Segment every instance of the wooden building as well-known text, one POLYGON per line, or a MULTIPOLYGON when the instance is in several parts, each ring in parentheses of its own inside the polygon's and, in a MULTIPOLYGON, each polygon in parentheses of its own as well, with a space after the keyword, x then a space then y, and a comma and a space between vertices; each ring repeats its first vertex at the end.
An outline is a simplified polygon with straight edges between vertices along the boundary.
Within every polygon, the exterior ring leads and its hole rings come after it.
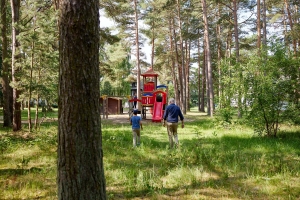
POLYGON ((110 115, 123 114, 123 103, 122 105, 123 98, 119 97, 114 97, 106 96, 102 95, 100 99, 101 110, 101 114, 103 114, 103 110, 105 113, 107 110, 107 114, 110 115))

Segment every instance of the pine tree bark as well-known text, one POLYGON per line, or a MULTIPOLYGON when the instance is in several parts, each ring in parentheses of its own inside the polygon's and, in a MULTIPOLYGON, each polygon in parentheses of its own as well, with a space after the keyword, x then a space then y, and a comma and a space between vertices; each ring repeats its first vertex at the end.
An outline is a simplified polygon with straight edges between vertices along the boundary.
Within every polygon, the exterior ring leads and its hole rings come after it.
POLYGON ((204 29, 204 34, 205 48, 205 52, 207 71, 207 83, 208 93, 207 97, 208 101, 208 111, 207 111, 209 116, 213 116, 214 108, 214 101, 213 82, 212 72, 211 59, 210 45, 209 38, 208 24, 207 15, 207 11, 206 0, 202 0, 203 13, 204 29))
MULTIPOLYGON (((294 24, 293 22, 291 13, 288 2, 286 1, 288 0, 284 0, 285 6, 287 11, 289 22, 290 28, 292 33, 294 30, 294 24)), ((297 54, 297 42, 294 36, 294 34, 292 34, 292 40, 293 46, 294 56, 298 55, 297 54)))
MULTIPOLYGON (((174 43, 175 53, 175 57, 177 69, 177 80, 178 84, 177 91, 174 92, 178 94, 177 95, 178 99, 176 99, 176 104, 182 108, 183 107, 183 103, 182 98, 183 100, 183 94, 182 90, 183 86, 182 73, 180 72, 182 72, 180 63, 179 52, 176 37, 177 39, 177 36, 174 23, 174 19, 171 20, 173 35, 174 43)), ((175 82, 174 84, 176 84, 175 82)))
MULTIPOLYGON (((134 0, 134 4, 135 20, 135 34, 136 52, 136 58, 137 76, 137 95, 138 99, 141 99, 141 83, 140 78, 141 74, 140 65, 140 52, 139 47, 140 49, 139 42, 139 32, 138 15, 138 11, 137 4, 138 4, 137 0, 134 0)), ((142 109, 141 106, 140 102, 137 102, 138 105, 137 106, 140 111, 142 109)))
POLYGON ((99 0, 93 0, 87 1, 83 0, 60 0, 59 4, 60 14, 59 27, 60 31, 59 36, 60 65, 59 76, 59 103, 58 148, 58 176, 57 180, 58 188, 58 199, 75 200, 89 200, 93 199, 102 200, 106 199, 105 181, 103 163, 102 138, 100 115, 100 91, 99 82, 100 78, 99 65, 99 0))
POLYGON ((263 7, 262 11, 263 15, 263 34, 262 43, 265 48, 267 44, 267 27, 266 29, 267 23, 267 13, 266 15, 267 11, 266 13, 267 8, 266 4, 266 0, 262 0, 263 7))
MULTIPOLYGON (((221 69, 222 49, 221 32, 221 25, 218 23, 216 27, 217 39, 217 48, 218 66, 218 96, 219 102, 218 100, 219 106, 219 108, 222 108, 222 103, 221 99, 222 95, 222 84, 221 77, 222 79, 221 69)), ((219 2, 218 4, 217 19, 218 21, 221 17, 221 10, 219 2)))
MULTIPOLYGON (((239 45, 239 41, 238 24, 238 18, 237 14, 238 8, 238 4, 237 0, 233 0, 233 8, 234 26, 235 46, 236 60, 236 64, 238 65, 240 61, 239 45)), ((242 73, 243 72, 239 71, 239 80, 238 97, 238 117, 241 118, 242 116, 242 100, 241 85, 242 73)))
POLYGON ((17 36, 19 35, 19 31, 17 27, 18 21, 19 23, 20 11, 20 0, 11 0, 12 20, 12 82, 13 82, 15 86, 13 88, 13 131, 17 131, 21 130, 21 102, 19 102, 20 91, 17 87, 18 83, 18 79, 17 74, 20 69, 17 66, 17 62, 20 56, 19 51, 18 53, 19 43, 17 36))
POLYGON ((203 38, 203 57, 202 74, 202 86, 201 99, 201 103, 200 110, 203 112, 205 112, 205 99, 206 95, 204 94, 207 94, 207 86, 206 82, 207 78, 206 77, 207 75, 206 70, 207 72, 206 65, 206 55, 205 42, 203 38))
POLYGON ((178 90, 178 80, 176 74, 177 74, 176 71, 177 71, 176 68, 175 59, 177 62, 177 55, 175 58, 174 53, 173 33, 173 27, 174 29, 173 23, 173 19, 169 19, 169 38, 170 44, 171 60, 171 72, 173 81, 174 89, 174 96, 175 100, 177 100, 179 99, 178 90))
POLYGON ((10 108, 10 104, 11 100, 10 95, 11 88, 9 85, 9 65, 7 60, 8 56, 8 52, 7 50, 8 46, 7 31, 7 11, 6 13, 7 7, 7 0, 1 0, 1 22, 2 26, 1 27, 2 47, 2 82, 3 102, 3 127, 10 127, 11 125, 11 116, 12 114, 10 108))
POLYGON ((260 0, 257 0, 257 46, 259 55, 260 55, 261 43, 261 4, 260 0))
POLYGON ((177 12, 179 32, 180 45, 181 61, 180 72, 180 76, 181 88, 180 88, 182 107, 182 113, 185 114, 186 114, 187 107, 186 102, 187 96, 186 89, 187 85, 186 81, 185 62, 184 45, 183 46, 182 28, 181 11, 180 0, 177 0, 177 12))
MULTIPOLYGON (((200 42, 200 38, 199 29, 198 31, 199 39, 197 41, 198 60, 198 111, 201 112, 205 112, 204 109, 204 93, 205 87, 202 87, 205 85, 205 81, 202 80, 205 79, 205 72, 204 61, 202 67, 201 66, 201 53, 200 51, 201 47, 200 42)), ((204 52, 203 53, 204 55, 204 52)))
POLYGON ((187 41, 185 40, 186 51, 185 56, 186 57, 185 72, 186 88, 185 86, 186 90, 186 111, 190 111, 190 98, 191 100, 190 91, 190 86, 189 88, 190 82, 190 78, 189 80, 190 74, 190 59, 191 55, 190 57, 191 49, 191 40, 187 41))

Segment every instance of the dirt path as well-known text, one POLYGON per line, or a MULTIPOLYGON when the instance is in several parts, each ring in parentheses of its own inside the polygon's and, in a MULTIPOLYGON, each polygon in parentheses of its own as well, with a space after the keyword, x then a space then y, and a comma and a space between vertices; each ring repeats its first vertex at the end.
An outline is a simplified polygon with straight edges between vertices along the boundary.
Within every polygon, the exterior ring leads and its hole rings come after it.
MULTIPOLYGON (((108 118, 103 118, 103 115, 101 115, 101 121, 104 122, 112 122, 120 124, 128 124, 130 119, 128 113, 122 113, 124 114, 114 115, 108 115, 108 118)), ((183 116, 185 117, 184 121, 193 121, 195 116, 203 115, 207 115, 204 113, 197 113, 189 112, 185 115, 183 116)), ((143 119, 143 122, 146 123, 152 123, 152 115, 147 113, 147 119, 143 119)), ((138 116, 141 116, 139 113, 138 116)))
MULTIPOLYGON (((101 115, 101 121, 104 122, 111 122, 119 124, 128 124, 130 123, 129 120, 130 119, 128 113, 123 113, 125 114, 113 115, 108 115, 108 118, 103 118, 103 115, 101 115)), ((147 119, 143 119, 144 124, 146 121, 146 123, 151 122, 151 115, 147 116, 147 119)), ((139 114, 138 116, 140 116, 139 114)))

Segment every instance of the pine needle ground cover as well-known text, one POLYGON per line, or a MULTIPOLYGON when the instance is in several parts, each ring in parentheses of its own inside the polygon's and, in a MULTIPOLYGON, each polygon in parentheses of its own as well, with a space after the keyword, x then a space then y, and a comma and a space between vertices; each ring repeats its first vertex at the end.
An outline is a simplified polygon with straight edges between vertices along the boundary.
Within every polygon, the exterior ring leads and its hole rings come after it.
MULTIPOLYGON (((178 128, 180 147, 176 149, 169 149, 166 128, 159 123, 153 123, 149 120, 143 120, 144 129, 141 133, 141 146, 137 148, 132 148, 132 136, 131 129, 127 116, 120 119, 102 119, 103 146, 106 182, 108 199, 202 199, 300 199, 300 128, 289 125, 282 126, 280 133, 277 138, 260 137, 253 134, 253 130, 237 123, 225 128, 220 128, 213 119, 195 112, 189 112, 186 116, 185 129, 178 128)), ((9 130, 1 129, 0 136, 0 199, 57 199, 56 192, 56 175, 57 123, 42 123, 39 131, 30 133, 24 132, 13 133, 9 130)))

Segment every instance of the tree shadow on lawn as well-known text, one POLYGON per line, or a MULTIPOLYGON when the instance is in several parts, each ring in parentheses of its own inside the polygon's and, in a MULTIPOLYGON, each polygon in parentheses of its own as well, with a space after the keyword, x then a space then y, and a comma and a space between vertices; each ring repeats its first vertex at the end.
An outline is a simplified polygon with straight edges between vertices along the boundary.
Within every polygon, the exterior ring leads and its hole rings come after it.
POLYGON ((263 200, 274 199, 274 197, 269 197, 269 194, 259 191, 259 186, 253 185, 245 184, 243 175, 242 177, 216 178, 212 178, 208 180, 204 180, 194 181, 193 183, 183 184, 179 186, 173 187, 151 187, 150 185, 144 189, 137 189, 133 188, 125 190, 114 190, 112 189, 107 192, 109 199, 119 200, 120 199, 169 199, 175 200, 188 199, 192 200, 195 199, 259 199, 263 200))
POLYGON ((44 170, 42 168, 32 167, 29 169, 23 169, 19 168, 15 169, 11 168, 7 169, 0 169, 0 176, 4 176, 19 175, 23 175, 31 173, 36 174, 34 173, 38 173, 44 170))
MULTIPOLYGON (((188 125, 190 127, 194 126, 199 127, 201 127, 202 130, 207 130, 211 129, 215 127, 214 121, 213 120, 203 116, 203 117, 200 118, 196 120, 197 119, 189 120, 188 125)), ((179 123, 180 125, 180 122, 179 123)))
MULTIPOLYGON (((247 198, 253 198, 268 199, 268 194, 261 191, 255 183, 246 183, 247 175, 245 169, 255 168, 250 176, 273 176, 282 172, 283 168, 275 164, 281 162, 292 171, 300 171, 299 167, 290 162, 295 162, 295 160, 286 160, 282 162, 286 154, 300 155, 300 140, 287 137, 286 139, 274 138, 264 138, 258 137, 246 138, 229 135, 225 136, 213 138, 202 138, 201 140, 191 139, 182 139, 180 149, 165 149, 169 142, 163 142, 160 140, 156 140, 152 137, 143 136, 145 146, 132 150, 130 147, 132 141, 128 139, 123 149, 127 147, 129 151, 128 156, 119 158, 118 160, 112 160, 113 166, 118 167, 122 166, 124 170, 137 174, 138 170, 151 171, 155 166, 157 178, 161 179, 172 170, 176 170, 179 166, 185 168, 195 168, 202 166, 206 172, 213 174, 213 177, 206 180, 194 180, 190 183, 184 184, 180 187, 166 188, 157 188, 150 186, 146 188, 138 190, 133 189, 119 192, 112 190, 107 192, 115 197, 111 199, 122 199, 124 196, 128 198, 138 197, 142 199, 158 194, 170 196, 179 195, 185 195, 185 190, 196 191, 209 198, 221 198, 225 193, 230 198, 241 198, 242 193, 247 198), (261 158, 266 155, 270 162, 266 163, 267 165, 259 166, 267 169, 259 169, 256 162, 262 162, 261 158), (235 167, 239 170, 232 173, 229 171, 235 167), (212 187, 216 192, 210 192, 206 190, 212 187), (219 188, 223 188, 223 193, 218 193, 219 188), (229 163, 235 163, 236 167, 229 163), (271 166, 266 166, 271 163, 271 166), (143 164, 136 164, 139 162, 143 164)), ((287 192, 282 192, 284 196, 287 192)), ((297 188, 291 188, 293 191, 297 188)))

